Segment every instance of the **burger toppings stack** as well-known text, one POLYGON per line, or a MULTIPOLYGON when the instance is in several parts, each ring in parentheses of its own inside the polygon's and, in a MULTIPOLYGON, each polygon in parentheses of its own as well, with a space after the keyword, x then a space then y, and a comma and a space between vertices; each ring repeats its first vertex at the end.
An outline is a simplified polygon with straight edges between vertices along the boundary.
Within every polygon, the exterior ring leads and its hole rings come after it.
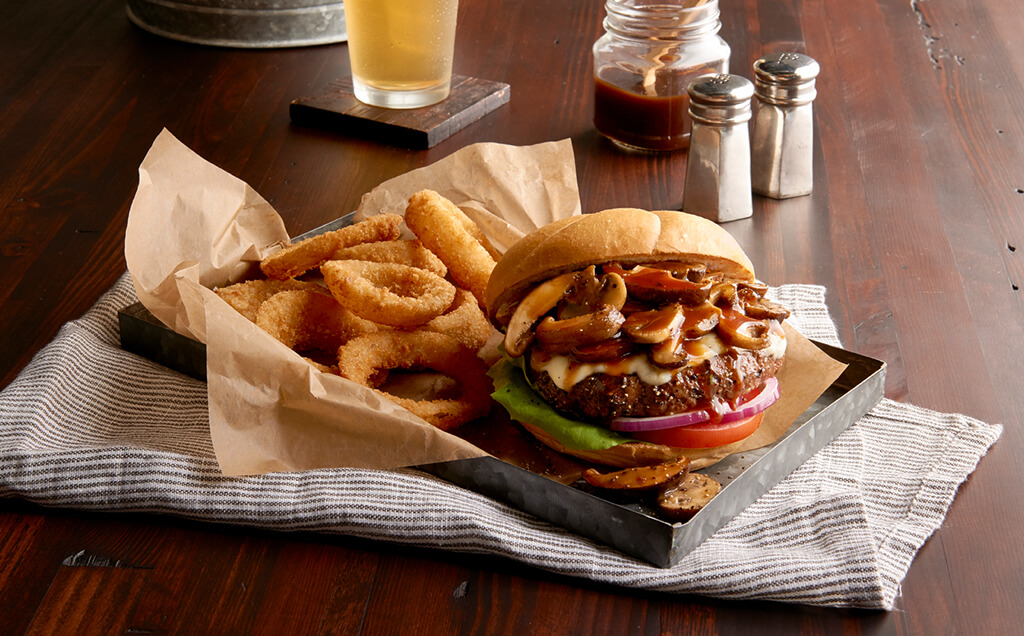
MULTIPOLYGON (((564 219, 533 232, 508 250, 493 270, 486 294, 487 315, 504 334, 505 360, 490 371, 497 389, 494 396, 527 430, 554 449, 589 461, 623 469, 614 475, 616 481, 659 484, 665 504, 685 518, 693 491, 717 488, 708 477, 664 468, 665 463, 675 465, 696 448, 711 448, 739 442, 757 431, 765 411, 780 397, 776 375, 783 362, 787 343, 781 325, 789 311, 766 298, 767 286, 756 280, 751 263, 731 235, 709 220, 678 212, 653 212, 623 208, 564 219)), ((590 484, 608 483, 591 473, 590 484)))

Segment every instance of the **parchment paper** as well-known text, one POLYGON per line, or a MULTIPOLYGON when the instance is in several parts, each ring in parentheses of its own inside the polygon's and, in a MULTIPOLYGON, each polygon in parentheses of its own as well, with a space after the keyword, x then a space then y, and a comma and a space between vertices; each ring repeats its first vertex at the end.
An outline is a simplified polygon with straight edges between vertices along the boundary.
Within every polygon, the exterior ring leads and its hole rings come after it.
MULTIPOLYGON (((479 456, 485 452, 453 434, 442 432, 372 390, 334 375, 318 372, 301 357, 268 335, 216 296, 212 288, 237 282, 266 255, 288 242, 289 233, 275 210, 254 189, 196 155, 165 130, 158 136, 140 167, 140 183, 128 217, 125 254, 134 285, 142 303, 169 328, 206 344, 210 427, 216 456, 224 474, 237 475, 334 467, 393 468, 479 456)), ((502 251, 523 234, 552 221, 581 212, 571 142, 565 140, 524 147, 485 143, 468 146, 435 163, 385 182, 364 196, 356 213, 357 220, 384 212, 403 213, 408 196, 423 188, 433 189, 459 205, 502 251)), ((789 353, 780 381, 783 398, 771 409, 759 432, 730 451, 752 449, 774 441, 838 376, 844 367, 789 329, 789 353)), ((292 228, 295 235, 309 228, 292 228)))
POLYGON ((691 468, 697 469, 709 466, 731 454, 763 447, 775 441, 785 433, 796 419, 841 375, 847 365, 830 357, 784 321, 783 326, 787 339, 787 352, 783 366, 777 375, 780 389, 780 399, 766 411, 761 425, 753 435, 736 443, 711 449, 692 449, 686 452, 691 460, 691 468))

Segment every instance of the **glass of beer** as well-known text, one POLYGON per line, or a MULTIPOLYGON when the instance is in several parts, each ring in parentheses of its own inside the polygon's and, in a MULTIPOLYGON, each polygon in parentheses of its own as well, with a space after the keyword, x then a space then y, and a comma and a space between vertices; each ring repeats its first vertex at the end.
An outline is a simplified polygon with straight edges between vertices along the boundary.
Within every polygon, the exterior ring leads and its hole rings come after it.
POLYGON ((449 94, 454 46, 458 0, 345 0, 344 6, 355 97, 368 105, 388 108, 417 108, 437 103, 445 99, 449 94))

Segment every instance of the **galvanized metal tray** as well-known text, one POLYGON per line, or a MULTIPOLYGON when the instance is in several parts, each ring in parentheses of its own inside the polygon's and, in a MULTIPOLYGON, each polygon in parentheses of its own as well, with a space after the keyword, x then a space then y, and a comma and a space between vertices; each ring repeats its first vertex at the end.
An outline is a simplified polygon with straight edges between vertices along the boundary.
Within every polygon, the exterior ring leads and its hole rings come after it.
MULTIPOLYGON (((822 343, 813 343, 826 353, 848 367, 819 399, 799 417, 781 437, 769 446, 732 455, 700 471, 710 475, 723 484, 722 492, 686 523, 671 523, 660 519, 643 502, 623 503, 604 498, 586 488, 564 484, 491 456, 419 466, 422 470, 512 506, 660 567, 671 567, 880 402, 884 391, 885 367, 884 362, 822 343)), ((199 379, 206 380, 205 346, 167 328, 138 302, 118 312, 122 348, 199 379)), ((297 237, 296 240, 351 224, 351 214, 297 237)))
POLYGON ((641 503, 624 504, 606 499, 584 489, 559 484, 544 477, 492 457, 452 461, 420 467, 447 480, 509 504, 586 537, 595 539, 660 567, 671 567, 875 406, 883 396, 885 367, 882 362, 815 341, 817 346, 834 358, 848 365, 845 371, 819 399, 796 420, 782 437, 769 446, 736 454, 698 472, 709 474, 723 484, 722 492, 686 523, 670 523, 658 518, 652 509, 641 503))
POLYGON ((236 48, 277 48, 314 46, 347 41, 347 30, 342 1, 335 0, 126 0, 126 13, 129 20, 142 29, 166 38, 202 45, 236 48))

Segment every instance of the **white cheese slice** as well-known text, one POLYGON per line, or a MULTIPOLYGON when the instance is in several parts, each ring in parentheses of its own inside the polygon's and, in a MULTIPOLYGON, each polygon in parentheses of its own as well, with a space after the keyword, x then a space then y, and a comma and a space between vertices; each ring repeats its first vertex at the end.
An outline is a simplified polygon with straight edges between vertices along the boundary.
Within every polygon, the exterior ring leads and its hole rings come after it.
MULTIPOLYGON (((646 384, 655 386, 669 382, 679 370, 664 369, 651 364, 645 353, 637 353, 611 362, 591 363, 578 362, 565 355, 544 356, 532 355, 531 364, 536 372, 546 372, 557 387, 564 391, 568 391, 577 383, 589 376, 595 374, 624 375, 635 374, 646 384)), ((717 334, 712 332, 686 345, 691 355, 686 366, 697 365, 712 357, 723 353, 728 349, 717 334)), ((784 355, 786 347, 785 337, 781 329, 772 329, 770 333, 770 344, 765 351, 775 358, 780 358, 784 355)))

